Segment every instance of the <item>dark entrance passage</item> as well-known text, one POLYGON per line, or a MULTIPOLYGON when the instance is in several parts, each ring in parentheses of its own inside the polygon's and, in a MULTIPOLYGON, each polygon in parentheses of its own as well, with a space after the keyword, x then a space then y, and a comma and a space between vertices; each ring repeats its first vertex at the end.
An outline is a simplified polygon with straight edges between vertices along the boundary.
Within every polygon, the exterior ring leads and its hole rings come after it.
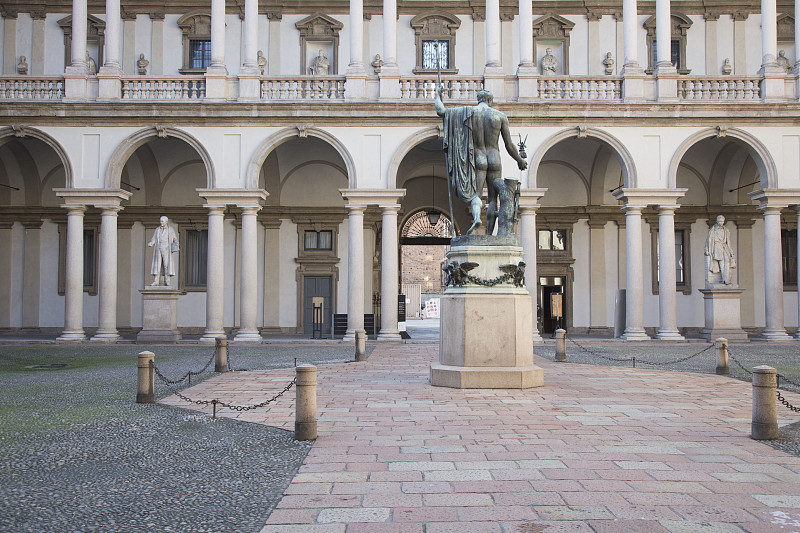
POLYGON ((567 325, 566 318, 567 314, 566 309, 568 299, 566 293, 566 277, 540 277, 538 291, 538 304, 539 326, 541 334, 552 334, 559 328, 567 329, 567 325), (559 295, 561 302, 561 318, 555 318, 553 305, 554 301, 553 295, 559 295))
POLYGON ((331 319, 333 311, 332 306, 332 277, 328 276, 305 276, 304 281, 303 304, 303 328, 304 334, 311 335, 312 331, 313 307, 313 297, 324 297, 322 335, 331 335, 331 319))

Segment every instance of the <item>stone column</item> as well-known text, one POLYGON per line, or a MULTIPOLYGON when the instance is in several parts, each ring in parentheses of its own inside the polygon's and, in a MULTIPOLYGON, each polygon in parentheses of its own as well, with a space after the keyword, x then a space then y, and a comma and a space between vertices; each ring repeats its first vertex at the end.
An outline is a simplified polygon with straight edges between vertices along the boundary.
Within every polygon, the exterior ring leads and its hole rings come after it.
POLYGON ((238 96, 240 101, 256 101, 260 99, 260 70, 257 63, 258 42, 258 0, 246 0, 245 5, 244 30, 244 42, 243 63, 239 72, 239 92, 238 96))
POLYGON ((223 322, 224 310, 224 230, 223 226, 224 218, 224 206, 205 205, 209 212, 208 219, 208 247, 206 301, 206 330, 199 342, 206 344, 214 344, 216 337, 225 335, 223 322))
MULTIPOLYGON (((798 328, 794 338, 800 340, 800 204, 794 206, 797 213, 797 239, 796 243, 797 253, 797 275, 796 277, 798 289, 798 328)), ((796 11, 796 13, 800 13, 800 11, 796 11)))
POLYGON ((116 342, 120 337, 117 330, 117 224, 118 211, 122 208, 117 206, 102 208, 100 242, 98 291, 99 295, 99 322, 97 331, 91 342, 116 342))
POLYGON ((396 0, 383 0, 383 58, 384 64, 382 69, 395 69, 398 67, 397 62, 397 11, 396 0))
POLYGON ((258 205, 242 207, 241 264, 240 297, 240 327, 233 342, 261 342, 261 337, 257 325, 258 295, 258 268, 257 213, 262 208, 258 205))
POLYGON ((225 69, 225 0, 212 0, 211 5, 211 60, 210 67, 215 67, 218 69, 225 69))
POLYGON ((71 51, 71 67, 77 71, 82 70, 85 74, 86 70, 86 64, 85 57, 87 49, 86 37, 87 35, 87 19, 88 15, 87 4, 87 0, 73 0, 71 30, 72 28, 71 51))
MULTIPOLYGON (((793 73, 797 74, 800 70, 800 24, 795 23, 795 64, 793 69, 793 73)), ((794 11, 796 19, 800 14, 800 0, 795 0, 794 11)), ((798 246, 799 251, 800 250, 800 246, 798 246)), ((798 292, 800 293, 800 289, 798 292)))
POLYGON ((486 0, 486 19, 485 23, 486 37, 486 67, 502 67, 500 38, 501 36, 501 26, 499 0, 486 0))
POLYGON ((588 221, 589 230, 590 264, 590 292, 589 296, 590 314, 590 322, 589 333, 604 334, 608 332, 607 292, 606 288, 608 284, 607 273, 605 227, 607 220, 603 217, 590 217, 588 221))
POLYGON ((777 15, 776 0, 761 0, 762 60, 762 67, 768 65, 777 65, 777 15))
POLYGON ((526 265, 525 272, 525 283, 532 300, 533 334, 533 342, 539 342, 543 341, 538 330, 537 311, 538 305, 538 284, 537 261, 537 242, 536 215, 539 205, 520 205, 520 239, 521 245, 524 251, 524 260, 526 265))
POLYGON ((671 67, 671 31, 670 8, 670 0, 656 0, 656 54, 657 62, 656 66, 662 66, 671 67))
POLYGON ((382 213, 381 281, 381 328, 378 336, 378 340, 400 340, 401 338, 398 328, 398 272, 399 268, 398 253, 399 244, 398 239, 397 216, 400 205, 395 203, 390 205, 381 205, 382 213))
POLYGON ((538 98, 538 82, 537 77, 539 73, 534 57, 533 50, 533 35, 532 24, 533 20, 531 0, 521 0, 519 3, 519 49, 520 61, 517 69, 518 91, 518 101, 530 100, 538 98))
POLYGON ((626 220, 626 326, 622 338, 626 340, 650 340, 643 329, 643 282, 641 218, 643 206, 626 204, 625 208, 626 220))
POLYGON ((679 334, 677 327, 675 249, 674 213, 678 205, 659 205, 658 255, 659 273, 659 313, 660 319, 659 328, 656 338, 663 340, 684 340, 683 336, 679 334))
MULTIPOLYGON (((280 255, 280 220, 263 220, 265 227, 264 258, 264 268, 265 276, 270 282, 264 284, 263 305, 263 326, 262 331, 267 334, 281 334, 280 321, 281 298, 280 255)), ((331 310, 326 311, 330 316, 331 310)))
POLYGON ((638 38, 637 34, 638 28, 638 21, 637 0, 623 0, 623 22, 624 44, 624 67, 639 67, 638 56, 638 38))
POLYGON ((104 67, 110 67, 121 71, 120 51, 121 33, 121 23, 120 0, 106 0, 105 42, 104 67))
POLYGON ((348 323, 345 338, 351 340, 355 338, 355 330, 364 330, 364 253, 363 220, 366 205, 348 204, 346 208, 348 212, 348 299, 347 303, 348 323))
POLYGON ((82 205, 64 205, 68 211, 67 220, 67 239, 65 269, 65 309, 64 328, 61 335, 57 340, 63 342, 77 341, 81 342, 86 339, 83 327, 83 275, 84 271, 83 260, 84 253, 83 246, 83 218, 86 207, 82 205))
POLYGON ((350 13, 349 17, 350 45, 348 71, 365 71, 363 59, 363 0, 350 0, 350 13))
POLYGON ((0 327, 5 328, 12 327, 13 299, 12 295, 13 291, 12 283, 12 279, 14 267, 14 257, 13 222, 5 221, 0 222, 0 327))
POLYGON ((764 272, 766 325, 762 337, 766 340, 785 340, 789 339, 784 327, 783 300, 782 259, 780 216, 781 208, 776 206, 763 205, 758 208, 764 213, 764 247, 765 253, 764 272))
POLYGON ((23 283, 22 292, 22 328, 38 330, 40 322, 40 303, 41 281, 40 277, 41 261, 41 233, 42 219, 23 222, 25 230, 24 249, 23 283))

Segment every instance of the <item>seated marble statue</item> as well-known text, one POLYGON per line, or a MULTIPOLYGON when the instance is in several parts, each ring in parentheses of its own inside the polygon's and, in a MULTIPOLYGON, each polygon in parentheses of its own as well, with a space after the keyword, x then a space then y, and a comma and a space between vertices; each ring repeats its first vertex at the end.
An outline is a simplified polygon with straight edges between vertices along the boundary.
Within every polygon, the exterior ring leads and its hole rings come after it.
POLYGON ((317 76, 323 76, 329 74, 329 60, 325 55, 323 50, 319 50, 318 56, 314 58, 310 67, 309 68, 309 74, 317 76))
POLYGON ((542 75, 556 75, 557 72, 558 62, 557 58, 552 54, 552 49, 547 47, 546 53, 541 62, 542 66, 542 75))
POLYGON ((87 50, 85 59, 86 67, 87 71, 89 75, 97 75, 97 66, 95 61, 90 55, 87 50))
POLYGON ((789 72, 791 69, 791 67, 788 60, 785 56, 785 50, 780 50, 777 59, 778 66, 786 72, 789 72))

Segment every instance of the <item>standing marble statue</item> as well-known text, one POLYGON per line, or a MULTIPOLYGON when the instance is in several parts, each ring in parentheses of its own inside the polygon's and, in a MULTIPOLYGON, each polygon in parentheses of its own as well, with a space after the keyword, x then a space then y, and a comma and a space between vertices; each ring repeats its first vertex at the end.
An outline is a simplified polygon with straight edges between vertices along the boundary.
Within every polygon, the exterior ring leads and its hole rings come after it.
POLYGON ((730 243, 730 234, 728 229, 724 227, 725 221, 725 216, 719 215, 716 219, 716 224, 710 228, 707 239, 705 248, 706 268, 706 280, 708 284, 719 283, 727 285, 732 284, 732 269, 736 268, 736 263, 734 257, 733 250, 730 243))
POLYGON ((492 108, 493 96, 491 92, 482 89, 477 95, 478 105, 446 108, 442 101, 443 86, 439 85, 436 90, 435 101, 436 113, 443 118, 444 134, 443 143, 446 156, 449 186, 461 201, 469 205, 473 220, 467 234, 472 234, 481 225, 482 191, 485 184, 490 187, 489 194, 492 198, 494 183, 502 182, 501 169, 501 155, 498 144, 501 134, 507 151, 517 162, 520 170, 527 168, 527 163, 519 153, 512 140, 506 115, 492 108))
POLYGON ((155 229, 153 236, 148 243, 148 247, 155 246, 151 267, 151 275, 155 276, 151 286, 163 285, 170 286, 169 279, 175 275, 174 263, 172 257, 172 253, 179 251, 179 244, 175 230, 169 225, 167 216, 162 216, 160 219, 160 226, 155 229), (164 284, 160 284, 160 278, 163 273, 164 284))

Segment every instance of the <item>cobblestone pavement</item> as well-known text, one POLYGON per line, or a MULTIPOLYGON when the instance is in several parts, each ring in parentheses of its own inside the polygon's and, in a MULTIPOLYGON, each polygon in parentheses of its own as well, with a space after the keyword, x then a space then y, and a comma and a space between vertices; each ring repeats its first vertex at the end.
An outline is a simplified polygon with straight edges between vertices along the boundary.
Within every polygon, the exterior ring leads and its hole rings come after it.
MULTIPOLYGON (((433 387, 428 383, 429 364, 437 360, 438 348, 435 344, 379 345, 365 363, 319 367, 318 404, 319 437, 264 527, 262 533, 485 532, 735 532, 800 531, 800 458, 749 438, 751 403, 750 384, 729 377, 637 368, 554 363, 546 359, 551 346, 537 347, 537 363, 545 369, 545 387, 526 390, 462 390, 433 387)), ((218 376, 188 390, 193 397, 248 401, 259 398, 252 391, 272 388, 291 375, 289 370, 218 376)), ((222 413, 231 418, 290 428, 293 405, 288 402, 251 413, 222 413)), ((617 343, 615 353, 659 353, 665 359, 679 355, 684 350, 656 343, 652 346, 617 343)), ((796 359, 796 345, 766 346, 753 344, 736 347, 744 361, 746 352, 759 361, 774 349, 796 359)), ((779 411, 781 425, 793 421, 792 412, 779 411)), ((800 405, 800 394, 786 393, 792 402, 800 405)), ((162 400, 177 406, 175 397, 162 400)))
MULTIPOLYGON (((176 378, 189 370, 199 370, 214 352, 212 347, 192 345, 164 346, 86 346, 45 345, 0 345, 0 531, 17 532, 93 531, 116 532, 252 532, 260 529, 310 449, 310 444, 294 441, 292 431, 223 418, 212 420, 209 416, 158 404, 136 405, 136 354, 146 348, 156 353, 156 363, 168 377, 176 378)), ((340 345, 298 345, 231 346, 230 357, 233 368, 267 369, 293 367, 295 356, 302 362, 323 363, 353 359, 353 347, 340 345)), ((157 383, 157 398, 170 394, 157 383)), ((214 373, 193 378, 201 381, 214 373)), ((287 383, 284 371, 280 381, 287 383)))

